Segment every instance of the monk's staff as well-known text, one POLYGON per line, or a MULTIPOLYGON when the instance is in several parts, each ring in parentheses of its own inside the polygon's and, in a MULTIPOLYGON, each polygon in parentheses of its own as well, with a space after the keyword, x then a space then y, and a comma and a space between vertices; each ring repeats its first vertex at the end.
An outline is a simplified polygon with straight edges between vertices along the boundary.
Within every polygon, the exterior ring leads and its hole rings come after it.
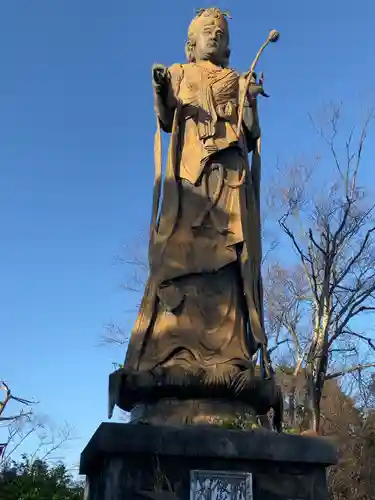
POLYGON ((274 43, 278 40, 280 35, 277 30, 271 30, 269 34, 267 39, 260 48, 251 66, 245 81, 244 90, 241 96, 238 113, 237 134, 238 139, 241 133, 241 128, 243 117, 245 103, 246 97, 255 68, 261 55, 264 50, 270 43, 274 43))
MULTIPOLYGON (((240 97, 240 101, 238 111, 237 136, 239 140, 242 130, 242 123, 246 98, 255 68, 262 53, 269 44, 277 41, 280 35, 278 31, 274 30, 271 30, 266 40, 260 48, 250 68, 244 84, 244 88, 240 97)), ((269 379, 273 377, 273 371, 267 345, 267 343, 261 345, 260 354, 260 364, 265 378, 269 379)), ((258 184, 260 179, 260 138, 257 139, 255 149, 253 152, 253 159, 252 170, 254 176, 256 170, 258 181, 254 184, 258 184)), ((260 211, 259 200, 259 187, 258 185, 257 208, 260 211)), ((262 86, 262 79, 261 77, 260 85, 262 86)))

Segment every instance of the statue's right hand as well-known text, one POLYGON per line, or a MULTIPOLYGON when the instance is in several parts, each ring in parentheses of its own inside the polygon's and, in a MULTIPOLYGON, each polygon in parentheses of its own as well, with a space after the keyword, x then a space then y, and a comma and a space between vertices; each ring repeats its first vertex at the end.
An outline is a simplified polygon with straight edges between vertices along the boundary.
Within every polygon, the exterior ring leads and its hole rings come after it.
POLYGON ((155 89, 156 90, 160 92, 164 90, 167 85, 169 81, 169 74, 168 69, 166 66, 159 64, 154 64, 152 67, 152 79, 153 85, 155 89))

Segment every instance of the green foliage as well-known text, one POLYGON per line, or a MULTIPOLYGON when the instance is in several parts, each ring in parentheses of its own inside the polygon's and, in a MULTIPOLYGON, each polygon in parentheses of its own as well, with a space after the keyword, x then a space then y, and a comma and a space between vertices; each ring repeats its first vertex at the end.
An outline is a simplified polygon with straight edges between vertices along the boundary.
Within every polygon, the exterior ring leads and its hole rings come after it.
POLYGON ((251 430, 255 429, 260 428, 260 426, 257 421, 255 415, 247 414, 243 416, 239 415, 233 418, 219 419, 215 419, 212 423, 226 429, 232 429, 251 430))
MULTIPOLYGON (((244 415, 238 415, 234 418, 220 419, 218 418, 212 421, 211 423, 219 426, 226 429, 254 430, 262 427, 258 421, 257 421, 256 417, 250 414, 246 414, 244 415)), ((287 434, 300 434, 300 429, 284 424, 283 428, 283 432, 287 434)))
POLYGON ((78 482, 74 481, 64 464, 60 463, 51 466, 47 462, 40 460, 31 461, 27 456, 23 456, 20 462, 13 462, 4 466, 0 472, 0 496, 1 500, 79 500, 83 499, 83 487, 78 482))
POLYGON ((287 434, 299 434, 301 433, 299 429, 292 427, 284 426, 283 428, 283 432, 287 434))

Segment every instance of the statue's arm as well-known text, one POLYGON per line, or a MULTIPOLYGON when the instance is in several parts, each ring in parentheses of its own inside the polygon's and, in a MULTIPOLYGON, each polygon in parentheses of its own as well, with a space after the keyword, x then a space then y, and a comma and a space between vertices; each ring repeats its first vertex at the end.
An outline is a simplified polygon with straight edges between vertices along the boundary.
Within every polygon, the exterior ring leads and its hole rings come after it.
POLYGON ((245 103, 243 119, 244 131, 246 139, 247 144, 247 148, 249 152, 253 151, 255 147, 257 139, 260 137, 260 127, 258 114, 257 107, 257 103, 256 98, 253 98, 249 95, 245 103))
POLYGON ((154 94, 154 103, 155 111, 162 129, 166 132, 171 132, 172 128, 174 113, 177 101, 175 94, 175 82, 178 77, 178 69, 179 65, 172 65, 169 69, 164 66, 158 64, 153 66, 152 71, 152 79, 154 94))
MULTIPOLYGON (((254 150, 257 140, 260 136, 260 128, 258 112, 257 107, 257 92, 253 93, 251 90, 256 82, 256 77, 255 73, 250 85, 250 89, 247 93, 245 99, 243 117, 243 128, 246 140, 247 146, 248 151, 250 152, 254 150)), ((244 89, 245 77, 241 77, 240 82, 240 88, 242 92, 244 89)))

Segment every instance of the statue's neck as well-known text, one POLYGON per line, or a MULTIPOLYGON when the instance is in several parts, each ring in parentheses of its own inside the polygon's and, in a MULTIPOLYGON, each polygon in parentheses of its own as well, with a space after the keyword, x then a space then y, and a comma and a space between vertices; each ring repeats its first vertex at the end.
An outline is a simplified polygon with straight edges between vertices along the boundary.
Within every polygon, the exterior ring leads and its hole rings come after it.
POLYGON ((220 70, 225 69, 224 66, 217 64, 209 60, 198 60, 194 63, 201 67, 205 68, 209 70, 217 71, 220 70))

